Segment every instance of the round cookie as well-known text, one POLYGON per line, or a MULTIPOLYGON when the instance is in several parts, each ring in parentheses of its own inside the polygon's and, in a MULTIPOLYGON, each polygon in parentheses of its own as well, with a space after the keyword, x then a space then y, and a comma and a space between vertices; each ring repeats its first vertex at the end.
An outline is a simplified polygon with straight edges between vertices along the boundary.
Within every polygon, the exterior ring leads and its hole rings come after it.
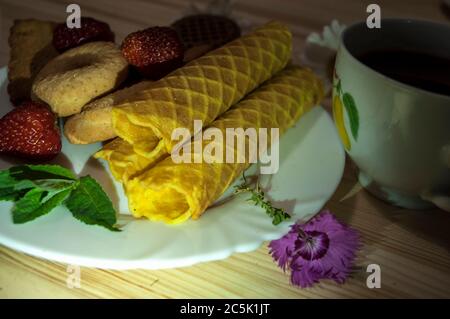
POLYGON ((172 26, 177 32, 186 49, 198 46, 207 45, 214 49, 240 36, 240 27, 232 20, 224 16, 207 14, 198 14, 184 17, 174 22, 172 26))
POLYGON ((111 42, 91 42, 67 51, 52 60, 38 73, 32 87, 33 97, 35 99, 41 100, 49 104, 53 112, 60 116, 67 116, 81 112, 82 107, 95 98, 104 94, 114 89, 126 78, 128 71, 128 63, 123 57, 120 50, 111 42))

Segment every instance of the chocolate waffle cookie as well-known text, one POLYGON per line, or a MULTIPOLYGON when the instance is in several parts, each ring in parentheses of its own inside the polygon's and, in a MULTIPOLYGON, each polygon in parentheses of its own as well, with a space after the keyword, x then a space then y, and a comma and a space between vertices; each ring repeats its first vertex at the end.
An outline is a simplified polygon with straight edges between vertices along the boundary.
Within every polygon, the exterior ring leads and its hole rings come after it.
POLYGON ((228 42, 240 36, 240 27, 232 20, 224 16, 207 14, 198 14, 184 17, 174 22, 172 26, 177 32, 186 50, 194 47, 207 45, 212 49, 219 47, 228 42))

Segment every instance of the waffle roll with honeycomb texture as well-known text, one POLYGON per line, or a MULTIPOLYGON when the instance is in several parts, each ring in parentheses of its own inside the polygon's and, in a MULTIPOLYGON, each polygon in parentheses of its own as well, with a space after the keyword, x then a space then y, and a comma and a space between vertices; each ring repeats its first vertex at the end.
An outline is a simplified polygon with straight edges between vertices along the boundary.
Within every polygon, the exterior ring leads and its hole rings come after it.
MULTIPOLYGON (((126 102, 113 108, 112 113, 112 121, 115 132, 124 141, 131 145, 135 153, 148 160, 150 166, 172 151, 174 145, 171 136, 173 130, 180 127, 187 128, 193 135, 193 120, 201 120, 204 125, 208 125, 233 105, 285 67, 290 59, 292 48, 292 36, 287 27, 277 22, 271 22, 199 58, 192 61, 158 81, 154 82, 150 87, 130 96, 126 102)), ((111 161, 114 151, 110 146, 106 152, 100 151, 96 156, 108 160, 113 167, 115 163, 111 161)), ((133 174, 125 170, 125 175, 118 179, 122 181, 133 174)), ((122 147, 130 148, 122 143, 116 143, 122 147)), ((112 167, 112 171, 119 171, 112 167)), ((122 149, 117 151, 123 153, 122 149)))
MULTIPOLYGON (((197 219, 206 211, 243 172, 250 164, 251 157, 258 155, 249 151, 249 136, 245 137, 246 150, 244 163, 226 163, 225 158, 228 148, 233 147, 225 141, 225 128, 241 128, 245 130, 249 128, 267 128, 267 145, 271 142, 271 128, 278 128, 280 135, 296 123, 298 119, 315 105, 319 103, 323 96, 322 82, 309 70, 293 66, 287 68, 279 73, 213 122, 209 127, 222 132, 224 139, 194 139, 183 145, 183 149, 188 150, 189 162, 174 161, 172 156, 167 157, 149 169, 147 169, 124 183, 125 189, 129 202, 130 210, 135 217, 144 217, 154 221, 161 221, 171 224, 182 223, 190 218, 197 219), (209 150, 222 148, 223 158, 214 160, 205 160, 205 151, 209 145, 209 150), (202 161, 195 163, 193 159, 203 157, 202 161), (194 143, 201 143, 202 147, 196 147, 194 143)), ((234 143, 234 149, 236 155, 238 144, 234 143)), ((258 153, 268 150, 259 148, 258 153)), ((207 154, 220 154, 215 151, 207 154)))

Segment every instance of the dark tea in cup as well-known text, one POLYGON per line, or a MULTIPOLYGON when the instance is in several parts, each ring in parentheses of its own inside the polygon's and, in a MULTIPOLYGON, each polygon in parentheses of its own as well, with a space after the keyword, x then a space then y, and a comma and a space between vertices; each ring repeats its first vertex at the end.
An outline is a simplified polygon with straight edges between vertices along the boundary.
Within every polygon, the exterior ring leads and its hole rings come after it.
POLYGON ((383 50, 369 51, 358 56, 357 57, 361 62, 373 69, 393 79, 412 86, 425 90, 436 93, 450 96, 450 57, 445 57, 431 54, 426 52, 407 50, 393 50, 387 49, 383 50))

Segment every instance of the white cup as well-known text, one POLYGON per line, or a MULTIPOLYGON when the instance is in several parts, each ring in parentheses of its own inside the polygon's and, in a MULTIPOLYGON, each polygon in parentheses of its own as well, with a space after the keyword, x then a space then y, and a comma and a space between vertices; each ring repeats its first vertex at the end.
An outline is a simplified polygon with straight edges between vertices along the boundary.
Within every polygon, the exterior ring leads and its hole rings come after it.
POLYGON ((356 57, 370 51, 390 49, 414 50, 450 58, 450 26, 424 21, 404 19, 381 19, 381 29, 369 29, 364 22, 350 26, 343 33, 336 60, 333 95, 333 110, 335 123, 347 152, 359 169, 359 181, 369 191, 378 197, 400 207, 419 209, 428 208, 434 204, 446 210, 450 210, 450 96, 431 92, 402 83, 378 72, 359 61, 356 57))

